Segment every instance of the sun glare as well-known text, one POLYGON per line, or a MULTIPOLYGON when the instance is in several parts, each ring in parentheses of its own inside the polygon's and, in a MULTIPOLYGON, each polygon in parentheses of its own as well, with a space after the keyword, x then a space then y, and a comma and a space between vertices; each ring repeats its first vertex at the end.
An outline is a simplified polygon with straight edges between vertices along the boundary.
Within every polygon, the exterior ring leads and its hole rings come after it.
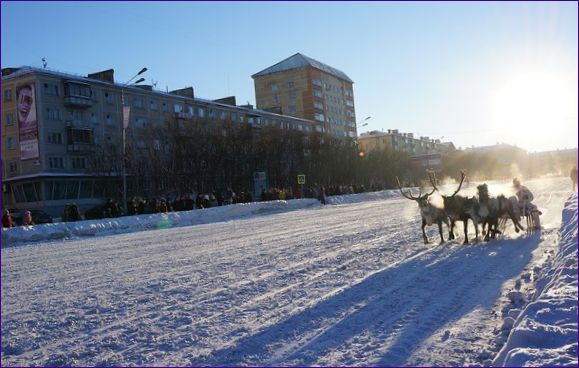
POLYGON ((527 140, 528 146, 545 139, 545 130, 564 129, 573 115, 576 108, 576 96, 567 80, 557 75, 535 70, 517 72, 505 80, 498 89, 495 96, 494 113, 495 127, 505 142, 517 143, 518 140, 527 140))

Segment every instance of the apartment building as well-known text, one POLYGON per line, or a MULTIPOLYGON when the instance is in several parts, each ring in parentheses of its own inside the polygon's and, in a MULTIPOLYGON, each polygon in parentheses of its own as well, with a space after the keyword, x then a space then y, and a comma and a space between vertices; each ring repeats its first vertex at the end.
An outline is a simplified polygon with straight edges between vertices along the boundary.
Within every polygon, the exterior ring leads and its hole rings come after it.
POLYGON ((360 151, 366 153, 376 150, 389 149, 396 152, 403 152, 407 153, 411 156, 416 155, 435 153, 445 153, 455 149, 453 142, 441 142, 440 139, 434 139, 424 136, 415 138, 413 133, 404 133, 400 132, 396 129, 388 129, 388 132, 374 131, 361 134, 357 139, 360 151))
POLYGON ((339 137, 356 137, 356 118, 353 91, 353 82, 344 72, 299 53, 290 57, 253 75, 257 108, 309 120, 314 122, 314 129, 319 132, 324 132, 339 137))
MULTIPOLYGON (((166 145, 169 133, 185 129, 196 124, 220 133, 226 140, 227 130, 219 131, 218 126, 248 126, 259 135, 260 128, 269 126, 291 131, 307 133, 314 131, 313 123, 309 120, 277 114, 249 106, 236 106, 234 96, 218 100, 208 100, 195 97, 192 87, 170 92, 156 91, 150 86, 128 86, 114 82, 114 70, 110 70, 81 76, 30 67, 2 69, 2 156, 3 208, 33 209, 41 208, 56 216, 61 216, 65 205, 72 202, 78 204, 82 212, 107 198, 121 199, 123 144, 122 138, 123 108, 130 107, 130 114, 127 122, 125 155, 128 172, 150 171, 166 145), (147 159, 140 168, 131 167, 135 161, 127 159, 140 154, 147 159)), ((128 197, 134 194, 143 195, 155 192, 135 174, 128 185, 128 197)))

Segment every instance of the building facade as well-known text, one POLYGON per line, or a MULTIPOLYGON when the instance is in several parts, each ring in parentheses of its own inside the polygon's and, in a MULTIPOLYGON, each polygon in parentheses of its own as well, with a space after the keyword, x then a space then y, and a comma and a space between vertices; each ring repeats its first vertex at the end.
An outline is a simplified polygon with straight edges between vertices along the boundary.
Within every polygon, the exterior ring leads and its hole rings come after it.
POLYGON ((114 82, 114 70, 109 70, 92 74, 85 77, 29 67, 2 69, 2 154, 3 208, 31 209, 41 208, 55 216, 60 216, 65 205, 74 202, 84 211, 107 198, 121 199, 122 160, 124 156, 129 179, 128 194, 153 195, 165 186, 168 191, 174 183, 162 183, 170 171, 181 170, 184 176, 191 172, 187 167, 195 164, 206 165, 201 157, 194 161, 186 155, 193 154, 188 147, 196 137, 198 145, 209 151, 208 137, 220 136, 224 142, 236 127, 249 127, 254 134, 259 134, 260 129, 268 126, 307 134, 315 129, 312 121, 256 109, 251 106, 236 106, 234 97, 214 101, 196 98, 191 87, 166 93, 154 90, 149 86, 128 86, 114 82), (142 183, 138 172, 149 173, 155 170, 159 172, 159 183, 142 183), (130 107, 124 153, 122 141, 123 107, 130 107), (181 156, 163 155, 171 144, 174 151, 182 152, 181 156), (184 142, 182 147, 174 148, 178 139, 184 142), (199 142, 201 135, 206 142, 199 142))
POLYGON ((323 132, 339 137, 356 137, 356 118, 353 91, 353 81, 343 72, 311 58, 298 53, 253 75, 257 108, 313 121, 316 131, 323 132))
POLYGON ((373 131, 361 134, 357 139, 360 152, 366 154, 374 150, 382 150, 387 149, 396 152, 404 152, 411 156, 419 155, 423 155, 435 153, 446 153, 455 149, 454 145, 450 142, 442 142, 438 139, 432 139, 428 137, 423 137, 415 138, 413 133, 402 133, 395 129, 393 130, 389 129, 387 132, 373 131))

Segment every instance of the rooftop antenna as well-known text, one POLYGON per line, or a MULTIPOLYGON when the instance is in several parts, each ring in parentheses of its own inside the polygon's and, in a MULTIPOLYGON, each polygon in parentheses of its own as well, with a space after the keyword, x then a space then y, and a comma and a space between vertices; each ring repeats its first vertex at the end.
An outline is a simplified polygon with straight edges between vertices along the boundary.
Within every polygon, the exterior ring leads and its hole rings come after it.
POLYGON ((43 64, 43 68, 46 69, 47 65, 46 59, 44 57, 41 59, 43 64))
POLYGON ((153 88, 156 88, 158 81, 153 81, 155 80, 151 79, 151 83, 153 88))

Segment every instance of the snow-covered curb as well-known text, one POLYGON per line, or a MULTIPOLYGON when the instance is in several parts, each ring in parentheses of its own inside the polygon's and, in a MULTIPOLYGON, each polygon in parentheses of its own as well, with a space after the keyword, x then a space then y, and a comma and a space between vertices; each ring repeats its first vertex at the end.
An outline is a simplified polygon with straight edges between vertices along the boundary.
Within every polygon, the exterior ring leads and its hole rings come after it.
POLYGON ((2 247, 8 247, 32 242, 89 236, 98 236, 172 227, 186 226, 225 221, 244 217, 303 209, 321 205, 317 199, 298 199, 296 200, 259 202, 232 205, 192 211, 174 212, 159 214, 141 215, 74 222, 47 224, 6 229, 2 229, 2 247))
MULTIPOLYGON (((383 200, 395 198, 403 198, 398 190, 390 189, 392 190, 387 190, 375 192, 368 192, 356 194, 346 195, 341 195, 331 196, 326 198, 326 204, 338 205, 341 204, 350 204, 369 201, 383 200)), ((418 192, 416 188, 412 188, 416 191, 414 192, 415 196, 418 192)))
POLYGON ((526 305, 518 316, 505 318, 505 324, 513 326, 510 334, 504 346, 493 361, 493 365, 500 366, 578 366, 578 276, 577 235, 578 219, 577 194, 575 193, 567 200, 562 215, 559 250, 549 267, 545 268, 537 280, 533 301, 526 305))

